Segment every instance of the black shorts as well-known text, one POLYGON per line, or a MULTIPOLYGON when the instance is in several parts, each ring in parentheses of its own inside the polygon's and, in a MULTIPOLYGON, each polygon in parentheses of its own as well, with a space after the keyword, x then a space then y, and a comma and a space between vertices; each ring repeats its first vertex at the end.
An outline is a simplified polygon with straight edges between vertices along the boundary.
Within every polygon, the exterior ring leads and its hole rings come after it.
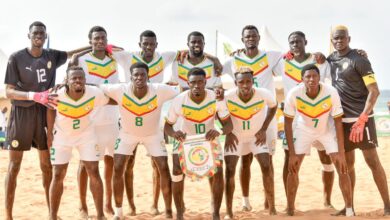
POLYGON ((48 150, 46 139, 47 141, 46 130, 46 107, 37 103, 32 106, 28 107, 23 107, 12 105, 8 126, 7 130, 6 145, 6 149, 10 150, 21 151, 28 151, 33 147, 39 150, 48 150))
POLYGON ((363 141, 362 141, 358 143, 354 143, 349 140, 350 132, 354 122, 350 123, 344 123, 343 121, 344 135, 344 143, 345 151, 348 152, 358 148, 362 150, 368 149, 375 148, 378 146, 377 135, 376 130, 375 121, 373 117, 370 117, 365 125, 365 126, 363 134, 363 141))

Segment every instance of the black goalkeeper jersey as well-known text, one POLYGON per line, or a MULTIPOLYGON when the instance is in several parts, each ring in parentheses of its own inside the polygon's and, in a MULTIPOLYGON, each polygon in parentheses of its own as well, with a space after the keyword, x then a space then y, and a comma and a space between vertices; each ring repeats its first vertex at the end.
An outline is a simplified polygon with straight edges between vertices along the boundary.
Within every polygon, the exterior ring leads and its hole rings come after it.
MULTIPOLYGON (((49 49, 49 50, 44 49, 40 57, 34 57, 29 53, 27 48, 25 48, 12 54, 9 59, 6 72, 4 84, 14 85, 16 90, 27 92, 29 91, 36 92, 42 92, 54 86, 55 84, 56 69, 65 63, 67 59, 67 52, 49 49)), ((27 107, 33 105, 34 101, 11 100, 12 104, 27 107)))

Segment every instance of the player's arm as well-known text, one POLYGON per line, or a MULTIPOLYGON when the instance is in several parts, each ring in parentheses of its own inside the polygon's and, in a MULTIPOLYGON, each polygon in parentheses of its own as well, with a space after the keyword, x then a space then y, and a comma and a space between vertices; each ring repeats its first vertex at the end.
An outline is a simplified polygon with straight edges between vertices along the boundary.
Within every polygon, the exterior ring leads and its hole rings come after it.
POLYGON ((218 58, 209 54, 205 53, 205 57, 209 59, 213 62, 214 66, 214 70, 216 74, 216 76, 220 76, 222 72, 223 67, 218 58))
POLYGON ((6 86, 6 97, 10 99, 17 100, 30 100, 29 97, 29 92, 19 91, 15 89, 16 87, 16 86, 8 84, 6 86))
POLYGON ((166 120, 164 127, 164 133, 172 137, 181 142, 183 142, 185 140, 186 136, 187 135, 180 130, 176 131, 175 131, 173 127, 174 124, 172 124, 167 121, 166 120))
POLYGON ((72 55, 68 64, 68 66, 78 66, 79 64, 79 58, 84 55, 92 51, 92 48, 88 49, 87 49, 77 53, 75 53, 72 55))
POLYGON ((75 54, 79 53, 83 51, 90 50, 92 50, 92 46, 87 46, 83 47, 73 50, 65 52, 67 53, 67 57, 70 58, 75 54))
POLYGON ((368 115, 372 112, 376 103, 377 99, 380 94, 380 92, 377 83, 372 83, 368 85, 366 85, 366 87, 369 93, 368 94, 367 100, 365 104, 365 109, 364 107, 363 113, 367 114, 368 115))
POLYGON ((276 113, 277 109, 277 101, 275 105, 275 106, 272 107, 268 106, 267 113, 266 117, 262 126, 259 131, 257 131, 255 135, 256 139, 256 140, 255 144, 258 145, 256 146, 265 144, 266 140, 266 131, 268 128, 270 123, 273 119, 276 113))
POLYGON ((30 100, 41 104, 46 106, 47 107, 51 108, 56 105, 56 98, 57 94, 49 94, 49 90, 43 91, 45 92, 27 92, 16 90, 16 86, 8 84, 6 86, 6 97, 10 99, 17 100, 30 100))
POLYGON ((345 156, 344 139, 344 131, 342 123, 342 117, 340 116, 334 118, 334 122, 336 131, 337 142, 338 146, 338 155, 336 161, 333 162, 335 163, 339 163, 340 167, 340 171, 344 174, 347 173, 347 168, 345 156))
POLYGON ((47 127, 47 144, 49 148, 52 146, 53 137, 54 121, 55 123, 56 114, 56 110, 54 110, 48 109, 46 113, 47 127))

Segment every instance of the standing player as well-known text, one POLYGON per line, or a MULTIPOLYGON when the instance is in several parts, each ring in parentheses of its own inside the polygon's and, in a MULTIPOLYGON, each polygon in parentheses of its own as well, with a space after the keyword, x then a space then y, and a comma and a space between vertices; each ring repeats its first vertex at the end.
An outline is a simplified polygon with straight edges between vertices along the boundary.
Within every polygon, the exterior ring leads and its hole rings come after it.
POLYGON ((167 159, 167 154, 163 135, 160 130, 160 126, 155 125, 159 121, 163 104, 177 95, 176 91, 168 85, 158 84, 148 84, 148 66, 143 63, 139 62, 134 64, 130 67, 131 77, 131 83, 127 84, 109 85, 100 85, 105 93, 116 101, 120 105, 121 125, 122 123, 120 134, 115 146, 114 179, 113 179, 115 203, 115 219, 123 219, 122 206, 124 185, 124 176, 126 167, 130 157, 134 160, 133 152, 138 144, 143 144, 147 149, 158 169, 160 180, 161 189, 163 193, 166 209, 166 217, 172 218, 171 199, 171 181, 167 159))
MULTIPOLYGON (((174 60, 178 56, 176 52, 169 51, 160 53, 156 51, 158 44, 156 34, 150 30, 146 30, 140 34, 140 41, 138 44, 142 51, 132 52, 122 51, 113 53, 113 56, 121 67, 124 69, 126 82, 129 82, 131 77, 130 66, 135 63, 140 62, 147 64, 148 68, 149 68, 148 77, 149 82, 154 83, 163 83, 165 70, 174 60)), ((134 202, 133 185, 133 170, 137 147, 134 151, 134 157, 130 157, 127 166, 125 173, 125 186, 131 210, 131 215, 136 215, 136 210, 134 202)), ((151 163, 153 167, 153 202, 151 209, 152 214, 156 215, 159 213, 158 208, 158 204, 160 189, 160 178, 158 170, 155 163, 151 159, 151 163)))
POLYGON ((305 155, 310 155, 310 147, 314 141, 319 141, 324 147, 326 152, 330 157, 336 168, 339 178, 339 183, 347 209, 347 216, 354 216, 352 205, 351 182, 347 173, 347 169, 344 152, 343 131, 341 120, 343 113, 339 97, 336 90, 333 87, 320 83, 320 71, 314 64, 304 66, 301 72, 303 83, 290 90, 286 98, 284 112, 285 116, 285 128, 286 138, 289 150, 289 170, 287 180, 287 202, 288 200, 287 214, 293 216, 295 209, 295 200, 299 182, 298 173, 305 155), (296 125, 293 131, 293 121, 296 116, 296 125))
POLYGON ((239 72, 235 73, 235 83, 237 87, 231 90, 226 94, 225 99, 227 106, 232 117, 233 127, 233 132, 226 135, 225 150, 225 160, 226 164, 225 179, 225 189, 226 197, 227 215, 224 219, 233 219, 233 197, 235 186, 235 179, 234 177, 237 163, 240 156, 252 153, 259 163, 263 174, 263 184, 268 204, 270 215, 276 215, 275 204, 274 182, 269 154, 271 152, 268 145, 266 145, 266 131, 276 112, 277 108, 277 102, 274 95, 266 89, 262 88, 253 88, 253 71, 248 68, 240 68, 239 72))
MULTIPOLYGON (((90 45, 92 46, 92 51, 83 55, 78 58, 77 62, 83 69, 86 74, 86 82, 92 84, 98 84, 119 83, 119 75, 116 61, 106 53, 107 41, 107 32, 103 27, 95 26, 90 29, 88 36, 90 45)), ((115 141, 119 133, 119 128, 118 123, 119 115, 117 106, 103 106, 95 108, 95 117, 96 123, 94 124, 98 139, 97 144, 100 150, 102 159, 104 158, 105 202, 105 211, 108 213, 113 214, 113 210, 111 201, 112 195, 112 183, 113 161, 113 157, 115 141)), ((84 163, 80 162, 78 173, 78 181, 80 200, 80 216, 84 217, 88 216, 88 209, 86 199, 88 177, 87 172, 84 166, 84 163)))
MULTIPOLYGON (((210 90, 205 89, 207 84, 206 77, 206 72, 200 68, 193 68, 188 73, 187 77, 189 90, 182 93, 174 99, 168 113, 164 129, 168 135, 176 139, 174 145, 172 158, 173 160, 173 166, 172 185, 173 195, 177 212, 177 219, 182 220, 184 211, 183 203, 184 181, 184 177, 180 165, 178 153, 178 145, 185 140, 187 135, 205 134, 206 139, 210 141, 218 137, 221 134, 214 128, 215 117, 217 114, 223 125, 223 133, 227 134, 231 132, 232 128, 231 120, 228 111, 224 102, 217 102, 215 99, 215 94, 210 90), (181 120, 176 131, 173 125, 180 119, 181 120)), ((223 170, 221 165, 214 176, 209 179, 212 195, 213 220, 221 219, 219 213, 223 195, 223 170)), ((222 160, 222 153, 217 159, 222 160)))
MULTIPOLYGON (((281 52, 271 51, 260 51, 258 47, 260 39, 260 36, 257 28, 252 25, 246 25, 242 31, 242 37, 241 39, 244 44, 245 48, 242 53, 237 53, 224 64, 223 72, 228 74, 234 79, 234 72, 238 72, 239 68, 243 66, 250 67, 254 73, 254 86, 257 88, 263 88, 268 89, 275 97, 275 87, 273 77, 273 71, 282 56, 281 52)), ((249 202, 250 165, 252 164, 253 154, 249 154, 241 157, 242 161, 240 173, 240 178, 243 197, 243 210, 251 210, 251 206, 249 202)), ((266 144, 271 151, 272 154, 274 153, 277 134, 277 124, 276 119, 273 119, 270 124, 267 131, 267 142, 266 144)), ((268 202, 265 200, 265 206, 267 209, 268 202)), ((272 156, 271 157, 271 165, 273 170, 272 160, 272 156)))
POLYGON ((76 146, 80 155, 80 159, 85 167, 90 178, 90 187, 94 200, 97 212, 97 219, 105 220, 103 209, 103 184, 99 172, 99 164, 100 152, 97 146, 96 137, 94 126, 94 117, 92 111, 97 107, 107 104, 109 100, 99 88, 91 86, 85 86, 85 73, 81 67, 73 66, 67 69, 66 86, 58 91, 58 105, 56 110, 47 110, 48 136, 48 145, 50 148, 50 159, 53 166, 53 178, 50 187, 50 220, 56 220, 63 190, 63 182, 66 175, 68 165, 72 155, 72 148, 76 146))
MULTIPOLYGON (((304 66, 310 64, 314 64, 320 69, 320 79, 323 83, 326 78, 330 78, 330 67, 327 61, 321 64, 317 63, 315 55, 310 53, 306 53, 305 48, 307 41, 303 32, 299 31, 295 31, 290 34, 288 38, 289 45, 293 58, 289 59, 285 58, 280 60, 273 72, 277 75, 282 76, 282 79, 284 91, 284 97, 286 97, 289 91, 297 85, 302 82, 301 71, 304 66)), ((332 207, 331 202, 331 196, 334 178, 334 169, 329 156, 325 152, 325 150, 320 142, 315 142, 311 145, 317 149, 320 160, 323 166, 322 175, 322 179, 324 186, 324 205, 327 207, 332 207)), ((283 171, 283 181, 285 189, 287 189, 286 184, 288 169, 288 160, 289 156, 287 144, 284 139, 283 145, 285 152, 285 157, 283 171)))
MULTIPOLYGON (((376 149, 378 145, 373 111, 374 106, 379 95, 379 91, 371 65, 368 59, 359 55, 357 50, 349 48, 350 37, 347 27, 343 26, 337 26, 332 30, 331 41, 336 51, 327 58, 331 66, 332 84, 337 90, 340 96, 342 105, 344 111, 343 124, 345 137, 344 140, 349 175, 352 183, 352 196, 354 191, 355 181, 355 172, 354 168, 355 156, 355 148, 361 149, 366 162, 372 173, 374 179, 384 203, 384 215, 390 215, 390 205, 388 187, 385 173, 378 156, 376 149)), ((338 214, 344 216, 346 212, 344 208, 338 214)))
POLYGON ((203 34, 197 31, 194 31, 189 34, 187 38, 187 44, 189 51, 188 56, 181 62, 177 60, 173 62, 172 67, 172 77, 171 81, 178 83, 180 87, 184 90, 189 89, 188 82, 188 73, 191 69, 196 67, 204 70, 206 74, 206 79, 207 81, 206 88, 212 88, 219 75, 221 74, 222 68, 218 58, 209 55, 204 52, 205 39, 203 34))
POLYGON ((31 146, 38 149, 40 165, 47 204, 49 206, 48 192, 52 175, 51 168, 46 140, 46 107, 40 104, 47 104, 48 92, 43 92, 53 87, 55 83, 56 69, 65 63, 68 57, 87 48, 83 48, 73 51, 68 52, 49 49, 42 49, 47 37, 46 30, 46 26, 41 22, 37 21, 30 24, 28 36, 31 42, 30 47, 16 52, 11 55, 8 62, 5 79, 7 98, 11 99, 12 106, 7 131, 7 140, 10 158, 7 174, 5 180, 5 199, 6 219, 12 219, 12 212, 16 186, 17 178, 20 168, 24 151, 30 150, 31 146))

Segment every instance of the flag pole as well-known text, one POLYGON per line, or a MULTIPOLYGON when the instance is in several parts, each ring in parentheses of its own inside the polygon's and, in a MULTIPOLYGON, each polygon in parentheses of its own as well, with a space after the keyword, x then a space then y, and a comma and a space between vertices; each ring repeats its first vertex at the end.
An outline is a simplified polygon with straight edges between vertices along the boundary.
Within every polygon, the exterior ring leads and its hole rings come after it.
POLYGON ((215 56, 218 57, 218 30, 216 30, 216 36, 215 40, 216 38, 215 43, 215 56))

